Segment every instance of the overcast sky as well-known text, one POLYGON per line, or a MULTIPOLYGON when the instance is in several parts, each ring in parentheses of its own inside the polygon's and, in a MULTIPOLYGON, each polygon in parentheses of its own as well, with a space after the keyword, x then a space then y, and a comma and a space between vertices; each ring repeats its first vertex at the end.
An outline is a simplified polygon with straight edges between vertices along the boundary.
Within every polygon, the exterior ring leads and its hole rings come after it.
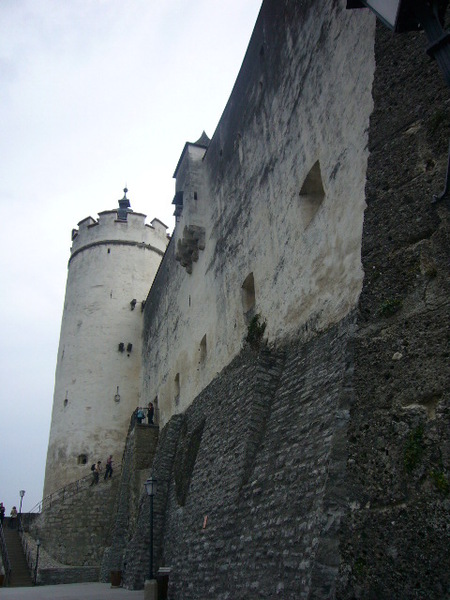
POLYGON ((0 460, 0 495, 8 514, 13 504, 19 505, 19 489, 26 489, 22 511, 26 512, 41 499, 52 404, 55 366, 72 230, 87 215, 96 218, 99 211, 115 208, 126 183, 133 210, 147 214, 147 223, 156 216, 173 229, 173 173, 185 142, 197 140, 204 129, 211 138, 237 76, 262 0, 6 0, 0 1, 0 167, 1 221, 0 244, 1 303, 0 460))

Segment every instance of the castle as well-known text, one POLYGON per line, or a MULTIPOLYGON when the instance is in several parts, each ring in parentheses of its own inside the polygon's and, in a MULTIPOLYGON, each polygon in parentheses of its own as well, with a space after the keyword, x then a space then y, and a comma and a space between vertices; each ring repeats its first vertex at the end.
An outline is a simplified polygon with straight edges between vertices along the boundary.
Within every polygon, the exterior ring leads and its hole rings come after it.
POLYGON ((448 389, 448 199, 431 201, 445 180, 449 128, 448 92, 434 63, 427 61, 420 32, 397 37, 378 26, 368 11, 347 11, 343 0, 325 3, 267 0, 263 4, 238 79, 213 137, 186 144, 175 170, 175 229, 168 244, 164 225, 129 212, 125 196, 119 209, 82 222, 74 235, 58 360, 46 479, 47 493, 76 477, 95 454, 123 453, 121 478, 44 511, 37 526, 44 547, 72 568, 100 569, 93 575, 106 580, 111 570, 121 570, 126 587, 142 588, 149 559, 149 509, 141 484, 151 469, 159 483, 155 504, 155 563, 170 568, 169 598, 179 599, 443 598, 448 593, 449 429, 448 389), (132 410, 151 401, 159 408, 159 427, 128 426, 132 410), (73 544, 65 531, 76 509, 78 542, 73 544), (93 539, 82 509, 89 505, 98 525, 93 539))

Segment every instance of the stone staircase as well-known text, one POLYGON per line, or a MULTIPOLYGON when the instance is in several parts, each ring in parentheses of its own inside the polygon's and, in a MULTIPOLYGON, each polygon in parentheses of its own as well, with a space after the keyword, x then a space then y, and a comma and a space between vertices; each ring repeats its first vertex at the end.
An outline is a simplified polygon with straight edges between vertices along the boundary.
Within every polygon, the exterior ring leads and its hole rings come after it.
POLYGON ((8 519, 5 519, 5 524, 3 531, 11 567, 11 574, 9 584, 10 587, 32 587, 32 581, 24 552, 22 546, 17 526, 15 529, 10 529, 8 519))

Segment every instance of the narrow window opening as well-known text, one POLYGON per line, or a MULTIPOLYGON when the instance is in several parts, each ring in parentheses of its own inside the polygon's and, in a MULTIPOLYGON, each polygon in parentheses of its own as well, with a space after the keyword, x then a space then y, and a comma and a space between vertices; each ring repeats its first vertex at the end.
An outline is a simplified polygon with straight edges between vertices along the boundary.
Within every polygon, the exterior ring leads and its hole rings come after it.
POLYGON ((242 286, 242 297, 243 311, 245 316, 247 320, 251 319, 253 315, 255 306, 255 292, 254 277, 252 272, 246 278, 242 286))
POLYGON ((181 374, 177 373, 174 380, 175 388, 175 395, 174 402, 175 400, 175 405, 178 406, 180 401, 180 375, 181 374))
POLYGON ((108 248, 107 253, 110 254, 110 248, 108 248))
POLYGON ((202 364, 205 362, 207 353, 207 345, 206 334, 205 334, 202 339, 200 343, 199 349, 200 355, 199 363, 202 364))
POLYGON ((194 200, 197 200, 198 199, 198 195, 196 191, 194 191, 194 200))
POLYGON ((85 465, 87 462, 88 457, 87 456, 86 454, 80 454, 77 459, 77 464, 81 465, 85 465))
POLYGON ((159 425, 159 411, 158 400, 158 396, 155 396, 154 401, 153 399, 154 411, 154 423, 155 425, 159 425))
POLYGON ((315 216, 319 209, 324 199, 325 195, 321 173, 320 164, 317 160, 309 172, 303 184, 299 193, 300 199, 300 207, 301 219, 306 229, 315 216))

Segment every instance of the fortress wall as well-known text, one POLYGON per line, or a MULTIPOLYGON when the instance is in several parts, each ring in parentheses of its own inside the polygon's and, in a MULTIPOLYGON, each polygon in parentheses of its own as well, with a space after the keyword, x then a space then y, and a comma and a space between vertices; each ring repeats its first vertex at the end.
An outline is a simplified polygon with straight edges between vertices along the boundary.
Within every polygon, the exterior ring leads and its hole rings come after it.
POLYGON ((144 393, 146 400, 158 399, 163 425, 174 413, 183 411, 220 370, 239 352, 252 314, 260 314, 267 323, 266 336, 271 343, 303 334, 305 339, 343 318, 355 306, 361 287, 360 243, 363 217, 368 121, 372 110, 371 87, 374 66, 373 49, 374 20, 365 11, 347 12, 340 1, 321 6, 311 2, 264 3, 236 85, 202 163, 195 185, 199 187, 196 214, 202 218, 205 235, 205 248, 198 251, 198 260, 193 262, 191 275, 173 259, 180 241, 185 240, 190 217, 191 187, 184 188, 185 206, 172 240, 173 248, 166 254, 145 309, 144 354, 145 370, 144 393), (242 285, 252 272, 254 279, 255 303, 249 312, 244 304, 242 285), (206 349, 200 345, 206 338, 206 349))
MULTIPOLYGON (((161 482, 155 505, 155 556, 157 564, 171 566, 170 585, 174 599, 213 598, 217 600, 236 598, 309 598, 313 581, 320 579, 320 590, 314 590, 317 598, 331 598, 339 563, 338 542, 339 521, 346 505, 340 490, 347 453, 341 439, 348 417, 348 399, 345 387, 348 337, 352 331, 352 318, 305 343, 287 345, 275 352, 264 349, 259 353, 245 348, 232 362, 196 399, 183 416, 177 414, 166 427, 153 466, 153 472, 161 482), (175 455, 163 441, 179 431, 175 455)), ((126 551, 124 580, 127 587, 142 587, 147 570, 149 513, 148 500, 144 494, 139 517, 126 551)))
MULTIPOLYGON (((234 330, 243 336, 246 322, 235 317, 240 300, 239 285, 232 291, 233 271, 238 282, 250 271, 255 273, 256 308, 268 321, 268 335, 287 356, 275 396, 266 395, 272 409, 260 443, 253 443, 258 420, 252 417, 255 364, 243 351, 207 386, 181 416, 186 432, 179 437, 180 448, 196 450, 191 458, 188 490, 182 505, 177 494, 177 464, 183 451, 175 458, 166 511, 157 518, 165 520, 159 564, 172 566, 170 593, 172 598, 320 598, 439 599, 448 596, 448 508, 450 456, 448 394, 449 257, 448 199, 431 204, 433 194, 443 190, 450 127, 448 94, 436 64, 427 58, 423 33, 394 36, 380 25, 376 36, 373 99, 366 100, 371 111, 368 170, 363 161, 366 147, 348 132, 347 152, 355 152, 354 171, 363 170, 367 203, 362 240, 363 285, 356 311, 356 332, 350 316, 320 333, 321 314, 337 315, 341 295, 334 304, 324 287, 315 306, 324 307, 315 320, 290 322, 286 310, 298 290, 316 278, 297 245, 321 214, 319 210, 308 228, 269 244, 270 253, 255 241, 276 239, 285 213, 289 224, 294 221, 283 200, 296 181, 295 160, 307 162, 308 140, 301 139, 306 151, 286 140, 291 130, 282 128, 284 96, 290 94, 288 84, 279 98, 274 89, 267 110, 264 139, 241 134, 248 110, 248 122, 257 123, 263 113, 234 93, 203 161, 207 190, 212 190, 208 218, 217 224, 190 275, 177 275, 173 247, 149 296, 148 330, 164 327, 151 295, 165 297, 162 285, 169 285, 168 303, 173 311, 199 290, 197 313, 197 341, 215 313, 217 322, 212 332, 222 332, 232 355, 234 330), (255 253, 270 285, 272 309, 264 311, 264 279, 249 260, 245 271, 241 264, 255 253), (249 159, 244 170, 237 165, 246 158, 245 140, 254 140, 247 148, 261 155, 260 170, 249 159), (253 468, 245 485, 239 483, 248 471, 243 447, 254 446, 253 468), (278 173, 284 187, 267 202, 259 201, 273 188, 278 173), (278 256, 278 277, 271 278, 270 261, 278 256), (208 283, 194 285, 197 270, 208 283), (221 286, 214 292, 212 272, 221 286), (292 276, 295 271, 304 275, 300 282, 292 276), (276 254, 286 241, 285 254, 276 254), (258 212, 266 217, 257 225, 258 212), (204 421, 200 440, 196 432, 204 421)), ((151 355, 154 367, 146 368, 150 395, 164 389, 169 377, 159 361, 171 359, 184 344, 180 331, 196 319, 176 311, 162 347, 151 355)), ((128 565, 128 585, 141 585, 138 575, 146 561, 144 532, 148 530, 148 508, 144 505, 128 551, 138 562, 128 565)), ((268 1, 262 10, 273 18, 274 30, 257 26, 253 40, 273 39, 292 28, 279 26, 277 7, 268 1)), ((366 11, 353 11, 346 27, 360 27, 359 39, 373 30, 366 11)), ((239 79, 235 89, 251 89, 256 60, 243 65, 247 77, 239 79)), ((297 89, 306 94, 317 54, 304 48, 304 60, 310 60, 310 71, 297 89)), ((307 119, 301 125, 310 135, 319 124, 329 124, 324 111, 322 120, 307 119)), ((317 234, 308 248, 314 256, 319 244, 334 238, 333 230, 326 229, 325 241, 317 234)), ((286 4, 286 20, 295 24, 303 41, 304 33, 295 21, 295 6, 286 4)), ((322 95, 302 109, 310 115, 325 100, 322 95)), ((316 268, 331 263, 336 249, 330 248, 316 268)), ((218 340, 213 356, 220 367, 224 348, 218 340)), ((349 52, 351 65, 341 59, 341 69, 353 69, 357 53, 349 52)), ((325 193, 329 185, 325 160, 320 163, 325 193)), ((302 62, 293 60, 278 71, 297 69, 302 62)), ((351 248, 352 222, 347 221, 347 238, 351 248)), ((351 299, 351 281, 342 280, 351 299)), ((295 46, 295 36, 279 50, 295 46)), ((284 77, 272 68, 273 82, 284 77)), ((155 469, 164 449, 162 445, 155 459, 155 469)), ((340 71, 343 89, 350 84, 340 71)), ((360 59, 367 67, 370 52, 360 59)), ((347 110, 352 110, 352 97, 349 93, 347 110)), ((335 147, 331 140, 324 155, 335 147)), ((336 124, 332 134, 340 139, 336 124)))
POLYGON ((433 196, 444 189, 450 133, 449 91, 436 64, 425 53, 426 41, 423 33, 394 36, 380 25, 377 31, 375 52, 377 61, 373 91, 375 104, 370 126, 367 201, 363 234, 362 255, 365 277, 359 305, 358 328, 354 351, 354 395, 348 434, 347 491, 350 509, 341 532, 342 557, 337 597, 343 600, 358 598, 441 599, 450 595, 449 542, 450 411, 449 406, 450 374, 449 367, 450 227, 448 199, 432 203, 433 196))
MULTIPOLYGON (((45 510, 30 526, 30 532, 33 537, 41 541, 43 549, 54 559, 63 565, 78 566, 99 566, 105 548, 110 542, 110 528, 119 482, 120 473, 116 472, 112 479, 104 481, 102 476, 98 485, 84 487, 79 493, 54 503, 51 507, 47 506, 45 510)), ((61 579, 51 583, 60 583, 65 582, 62 571, 61 579)))

